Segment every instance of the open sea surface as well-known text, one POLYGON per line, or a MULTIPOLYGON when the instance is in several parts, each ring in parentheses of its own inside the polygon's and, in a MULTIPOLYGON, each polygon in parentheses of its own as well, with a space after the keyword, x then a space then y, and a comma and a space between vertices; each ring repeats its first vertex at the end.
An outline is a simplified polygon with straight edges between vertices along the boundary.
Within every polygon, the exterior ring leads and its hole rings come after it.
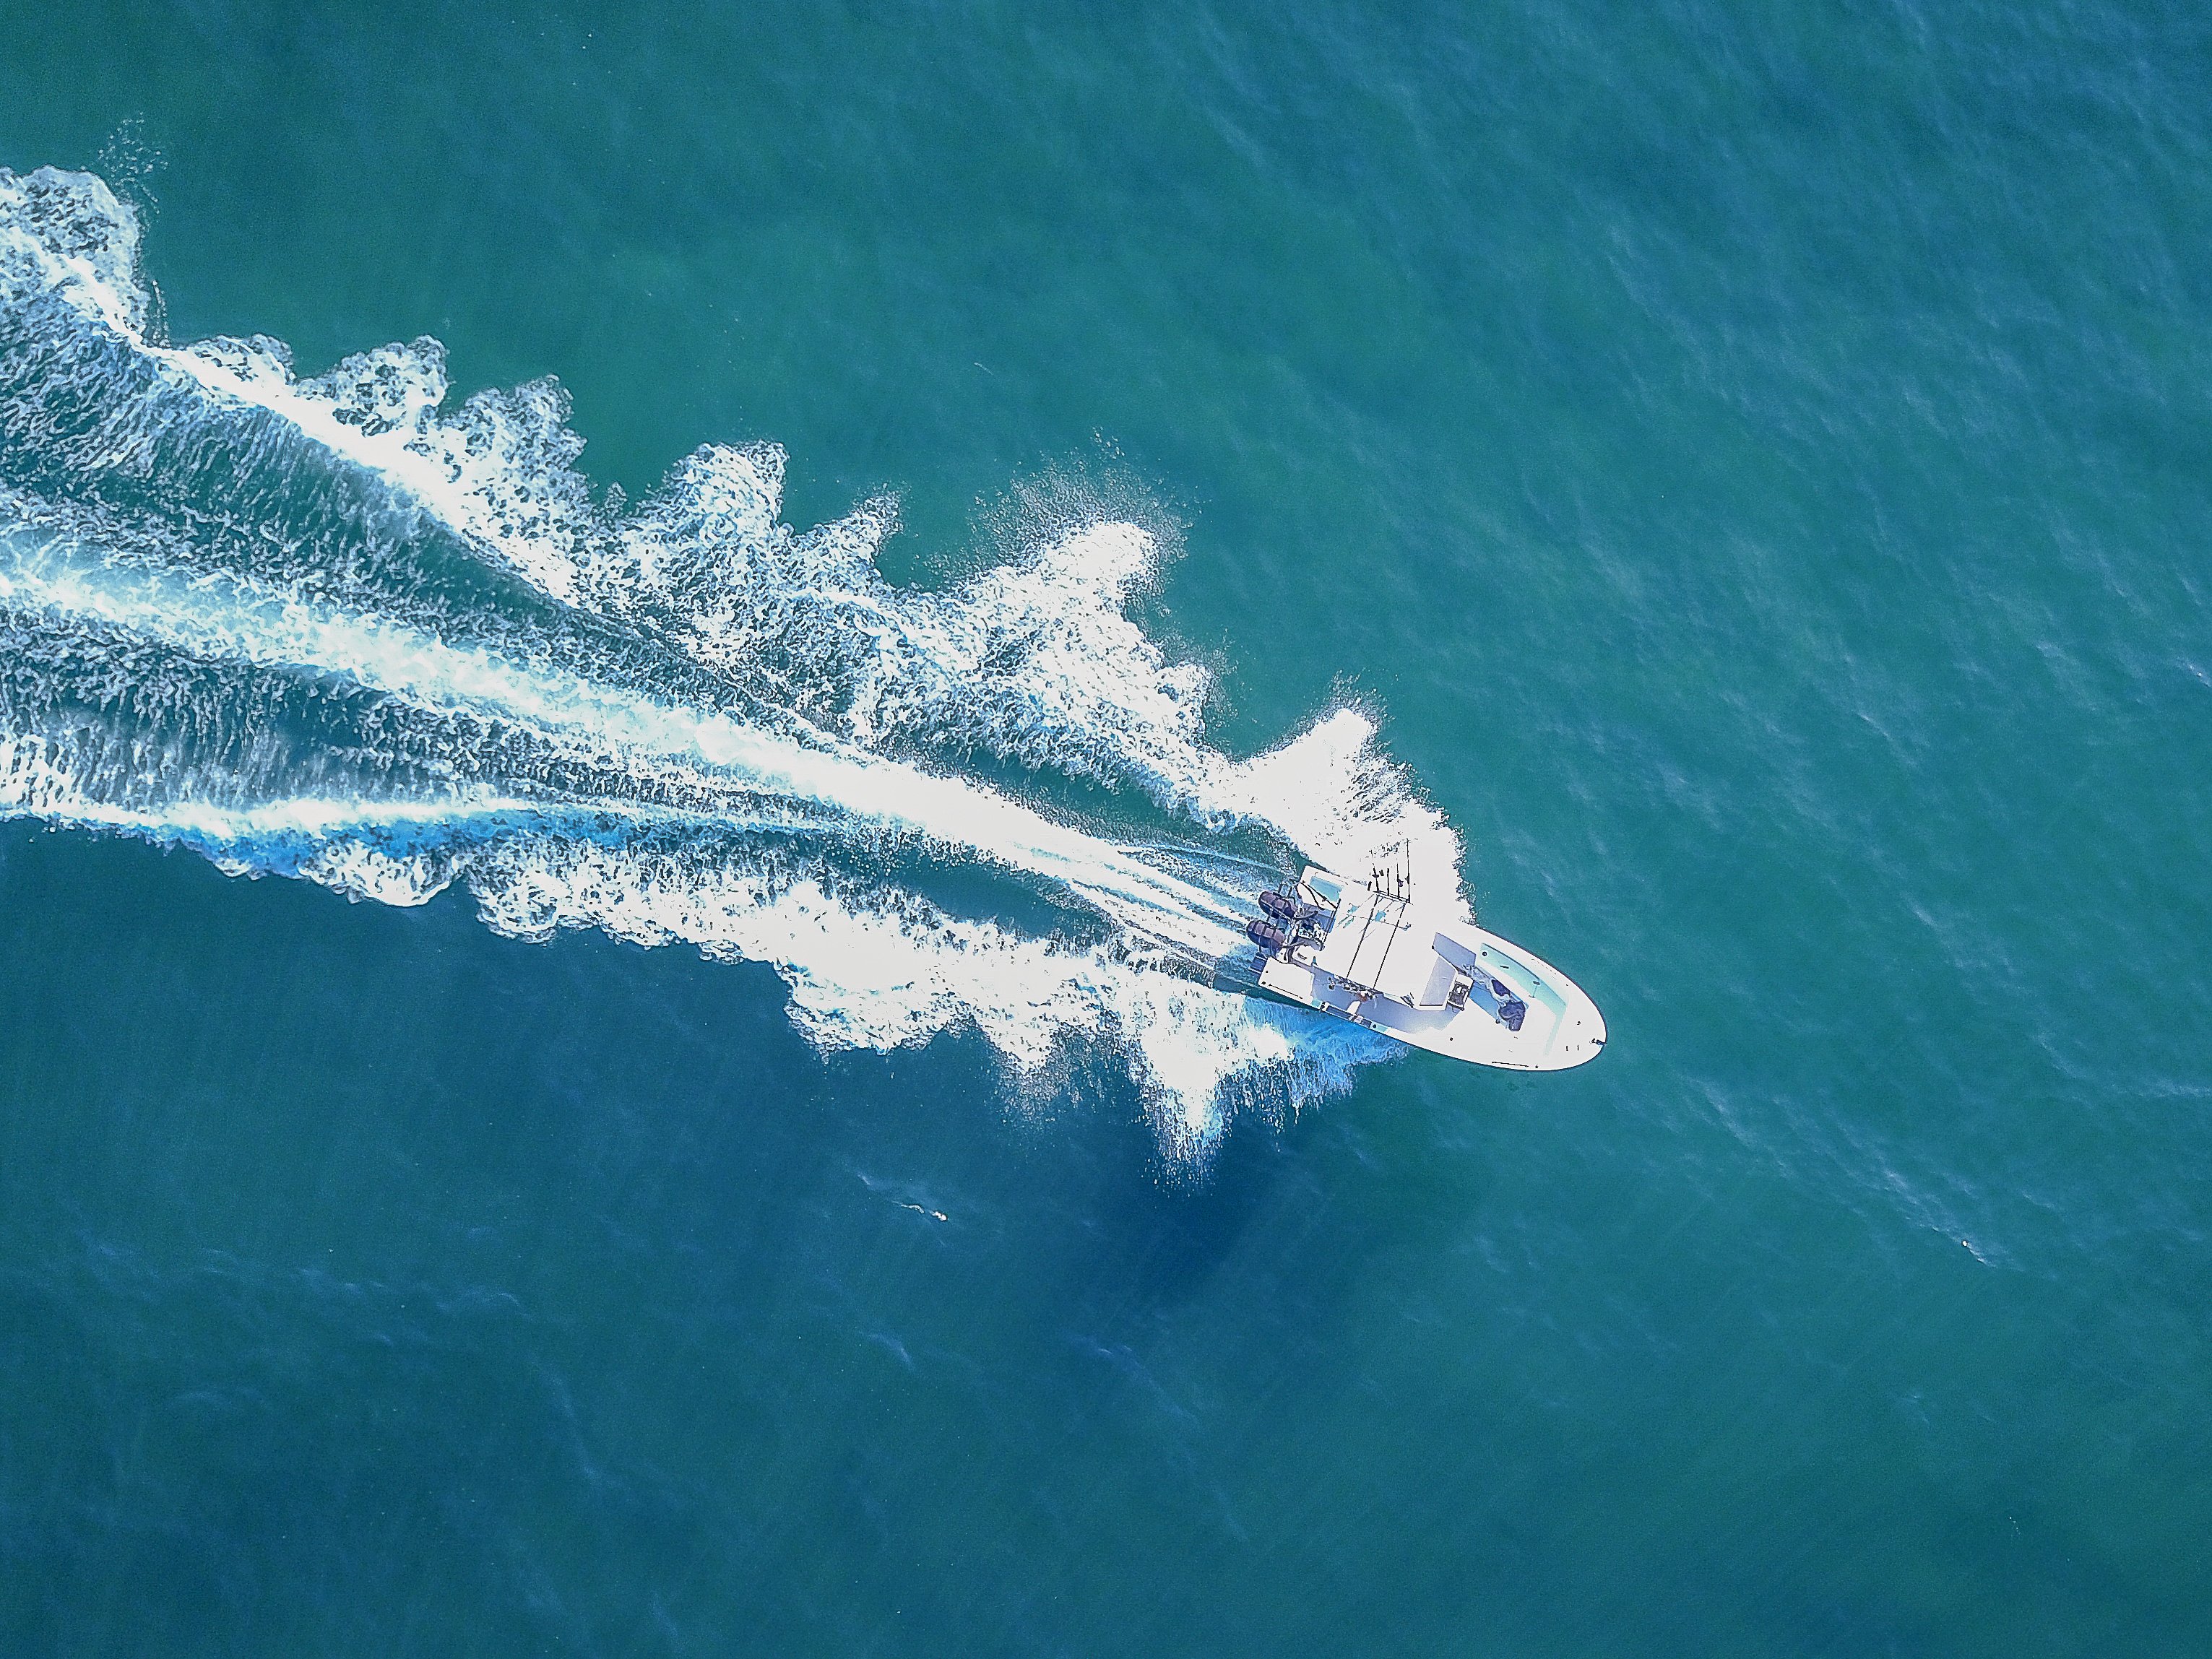
POLYGON ((2203 1656, 2212 1636, 2212 11, 2151 3, 574 7, 0 2, 0 1651, 10 1656, 2203 1656), (1251 896, 1303 858, 1358 870, 1389 850, 1591 991, 1611 1030, 1595 1065, 1532 1078, 1455 1066, 1245 994, 1251 896))

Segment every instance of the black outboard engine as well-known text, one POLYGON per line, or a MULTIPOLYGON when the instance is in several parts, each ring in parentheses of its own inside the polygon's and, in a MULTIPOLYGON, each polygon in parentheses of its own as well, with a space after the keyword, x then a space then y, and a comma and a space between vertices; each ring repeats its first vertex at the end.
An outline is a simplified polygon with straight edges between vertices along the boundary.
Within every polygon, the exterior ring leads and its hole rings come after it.
POLYGON ((1268 890, 1260 894, 1258 902, 1263 911, 1280 922, 1290 925, 1310 924, 1320 915, 1319 906, 1300 902, 1285 894, 1268 890))
POLYGON ((1288 941, 1281 928, 1265 920, 1255 918, 1248 923, 1246 931, 1249 939, 1265 953, 1272 955, 1283 950, 1288 941))

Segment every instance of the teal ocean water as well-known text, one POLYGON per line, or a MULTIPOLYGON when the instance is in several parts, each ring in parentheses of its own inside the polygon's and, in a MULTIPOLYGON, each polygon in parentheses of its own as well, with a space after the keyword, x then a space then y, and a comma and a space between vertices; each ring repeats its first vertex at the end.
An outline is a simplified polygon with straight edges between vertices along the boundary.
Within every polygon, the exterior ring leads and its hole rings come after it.
POLYGON ((0 8, 0 1650, 18 1655, 2195 1655, 2212 1651, 2212 21, 2160 5, 1098 8, 247 7, 0 8), (1409 1057, 1239 992, 1235 922, 1268 872, 1405 843, 1424 872, 1592 992, 1612 1033, 1596 1065, 1531 1078, 1409 1057))

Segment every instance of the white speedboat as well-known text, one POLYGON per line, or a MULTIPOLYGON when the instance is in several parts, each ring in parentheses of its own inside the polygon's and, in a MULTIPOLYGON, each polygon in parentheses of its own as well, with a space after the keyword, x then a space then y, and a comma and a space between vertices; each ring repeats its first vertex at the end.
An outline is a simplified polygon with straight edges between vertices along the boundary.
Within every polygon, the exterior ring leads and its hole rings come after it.
POLYGON ((1601 1052, 1606 1024, 1592 1000, 1558 969, 1519 946, 1414 898, 1408 874, 1380 869, 1360 883, 1310 866, 1294 886, 1261 895, 1262 916, 1249 923, 1247 933, 1260 950, 1257 969, 1262 988, 1290 1001, 1340 1017, 1414 1047, 1481 1065, 1529 1071, 1560 1071, 1586 1063, 1601 1052))

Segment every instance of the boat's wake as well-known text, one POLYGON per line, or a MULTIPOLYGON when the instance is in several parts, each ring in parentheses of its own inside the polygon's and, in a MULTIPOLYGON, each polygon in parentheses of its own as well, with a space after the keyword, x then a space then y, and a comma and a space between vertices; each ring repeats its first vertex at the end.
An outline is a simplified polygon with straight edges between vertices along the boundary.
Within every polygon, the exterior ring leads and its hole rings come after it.
POLYGON ((1036 523, 1022 556, 941 592, 894 588, 872 562, 895 518, 884 501, 809 532, 780 521, 782 453, 771 447, 701 448, 643 503, 590 491, 556 386, 478 394, 451 411, 436 343, 383 348, 301 381, 270 339, 167 346, 149 325, 135 214, 90 175, 0 173, 0 811, 191 846, 234 872, 301 876, 357 897, 410 905, 458 884, 498 932, 534 939, 568 926, 771 963, 791 987, 793 1018, 817 1044, 884 1048, 970 1025, 1025 1074, 1085 1042, 1126 1053, 1170 1152, 1203 1157, 1239 1093, 1291 1101, 1336 1086, 1380 1048, 1356 1029, 1241 996, 1213 978, 1263 878, 1222 854, 1230 837, 1352 868, 1407 842, 1431 890, 1457 891, 1457 839, 1379 752, 1365 715, 1340 708, 1272 752, 1239 763, 1205 740, 1206 672, 1171 661, 1127 614, 1160 557, 1146 531, 1074 507, 1036 523), (1086 811, 1043 805, 1055 776, 1085 785, 1086 811))

